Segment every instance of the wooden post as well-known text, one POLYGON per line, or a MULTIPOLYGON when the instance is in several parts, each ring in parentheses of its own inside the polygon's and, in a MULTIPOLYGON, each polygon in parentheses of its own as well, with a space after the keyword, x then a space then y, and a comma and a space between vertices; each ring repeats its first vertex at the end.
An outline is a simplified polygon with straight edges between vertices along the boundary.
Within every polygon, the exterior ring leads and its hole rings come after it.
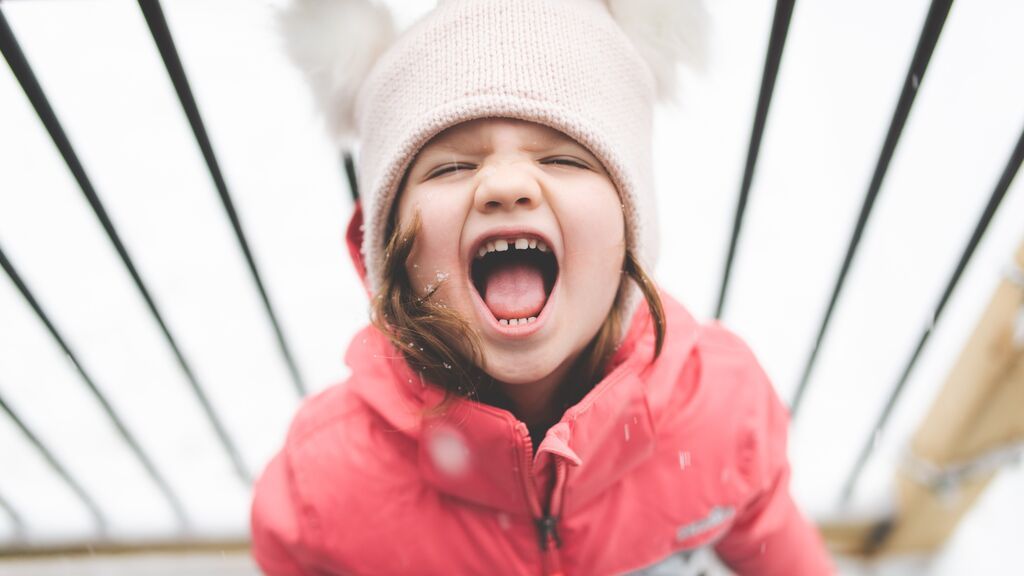
MULTIPOLYGON (((1024 443, 1024 342, 1015 341, 1024 308, 1024 287, 1007 277, 1001 282, 949 376, 911 442, 911 459, 896 472, 897 508, 894 516, 872 524, 822 526, 822 531, 834 550, 861 555, 932 552, 940 548, 998 471, 990 466, 977 466, 1003 449, 1024 443)), ((1024 247, 1022 243, 1015 257, 1017 271, 1024 271, 1024 247)))
MULTIPOLYGON (((911 445, 912 457, 945 470, 966 465, 999 449, 1024 441, 1024 345, 1014 342, 1015 325, 1024 302, 1024 288, 1006 278, 1001 283, 925 419, 914 436, 911 445)), ((977 474, 965 474, 959 483, 952 483, 945 487, 922 484, 923 478, 902 466, 897 474, 898 514, 892 529, 877 550, 882 553, 937 550, 954 531, 959 521, 982 493, 998 470, 979 469, 977 474)), ((1016 269, 1024 271, 1024 244, 1016 254, 1016 269)))

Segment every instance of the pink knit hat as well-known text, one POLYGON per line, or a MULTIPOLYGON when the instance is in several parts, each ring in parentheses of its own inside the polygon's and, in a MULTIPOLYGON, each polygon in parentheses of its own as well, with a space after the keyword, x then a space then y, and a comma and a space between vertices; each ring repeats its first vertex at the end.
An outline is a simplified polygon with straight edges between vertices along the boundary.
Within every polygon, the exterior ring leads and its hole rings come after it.
POLYGON ((371 291, 379 286, 388 221, 400 181, 419 149, 443 129, 480 117, 505 117, 531 121, 557 129, 583 144, 602 162, 620 193, 625 215, 628 245, 647 268, 655 265, 658 247, 651 160, 653 110, 656 99, 674 96, 676 64, 683 59, 699 66, 702 60, 704 14, 700 0, 446 0, 396 38, 389 11, 369 0, 295 0, 281 15, 290 55, 306 73, 334 136, 343 144, 358 143, 357 176, 365 224, 363 251, 371 291))

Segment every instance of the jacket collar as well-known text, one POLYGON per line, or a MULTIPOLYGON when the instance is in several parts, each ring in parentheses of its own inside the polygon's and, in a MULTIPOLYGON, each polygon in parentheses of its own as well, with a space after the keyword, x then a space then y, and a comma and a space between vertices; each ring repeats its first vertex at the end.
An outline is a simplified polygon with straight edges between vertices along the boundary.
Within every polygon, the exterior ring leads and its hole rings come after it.
POLYGON ((443 390, 420 379, 384 335, 371 326, 364 329, 354 340, 345 358, 354 372, 350 383, 354 392, 382 417, 392 431, 400 431, 418 444, 418 465, 423 478, 436 489, 453 497, 512 513, 531 513, 523 477, 537 478, 550 473, 550 467, 559 459, 568 466, 563 510, 571 511, 598 495, 647 458, 654 451, 659 401, 649 402, 650 397, 664 398, 674 384, 681 358, 687 358, 697 339, 698 324, 683 307, 663 293, 667 323, 666 338, 661 357, 653 362, 654 339, 649 311, 641 305, 634 314, 628 331, 611 364, 614 368, 579 402, 567 410, 559 422, 550 428, 533 456, 526 426, 509 411, 466 399, 457 399, 443 415, 430 415, 429 410, 443 399, 443 390), (651 378, 663 358, 674 358, 672 373, 651 378))

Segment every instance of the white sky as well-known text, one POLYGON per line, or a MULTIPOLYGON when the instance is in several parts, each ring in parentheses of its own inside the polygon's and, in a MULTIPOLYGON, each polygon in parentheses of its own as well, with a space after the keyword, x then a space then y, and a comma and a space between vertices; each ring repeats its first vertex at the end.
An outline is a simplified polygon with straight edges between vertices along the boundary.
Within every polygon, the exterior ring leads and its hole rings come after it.
MULTIPOLYGON (((298 400, 232 231, 141 14, 130 0, 5 1, 1 6, 155 301, 253 474, 279 447, 298 400)), ((936 305, 1024 125, 1023 2, 976 0, 954 4, 875 206, 791 436, 794 493, 809 515, 833 516, 841 484, 936 305)), ((785 402, 791 399, 832 290, 929 4, 923 0, 841 3, 806 0, 796 4, 742 232, 724 322, 751 343, 785 402)), ((342 242, 351 205, 343 174, 299 76, 281 55, 271 24, 272 2, 164 0, 164 8, 185 68, 273 304, 308 386, 316 391, 345 378, 342 356, 349 337, 366 320, 367 304, 342 242)), ((245 536, 249 493, 238 482, 152 317, 12 74, 0 68, 0 244, 100 388, 181 496, 200 536, 245 536)), ((711 317, 720 284, 775 4, 767 1, 713 0, 711 62, 705 75, 681 74, 682 105, 659 110, 655 157, 662 235, 658 280, 700 318, 711 317)), ((172 513, 83 386, 78 375, 6 277, 0 279, 0 393, 102 506, 117 539, 174 538, 172 513)), ((946 309, 864 476, 850 513, 868 514, 885 508, 897 460, 978 319, 1024 233, 1024 178, 1017 178, 946 309)), ((91 539, 89 514, 6 418, 0 418, 0 491, 22 514, 34 544, 91 539)), ((1019 470, 995 483, 933 570, 941 574, 980 558, 986 532, 1019 532, 1024 488, 1019 470)), ((432 4, 395 0, 401 25, 432 4)), ((0 548, 13 542, 11 521, 0 513, 0 548)), ((1005 567, 1015 550, 1008 546, 985 554, 1005 567)))

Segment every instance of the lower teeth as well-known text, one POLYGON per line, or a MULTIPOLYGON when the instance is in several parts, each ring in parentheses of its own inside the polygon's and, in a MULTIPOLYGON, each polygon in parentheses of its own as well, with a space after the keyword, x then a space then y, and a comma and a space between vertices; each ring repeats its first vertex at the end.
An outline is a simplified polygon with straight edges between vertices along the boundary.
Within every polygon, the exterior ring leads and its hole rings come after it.
POLYGON ((500 319, 499 324, 504 326, 506 325, 513 326, 520 325, 524 325, 536 321, 536 317, 528 317, 530 318, 514 319, 500 319))

